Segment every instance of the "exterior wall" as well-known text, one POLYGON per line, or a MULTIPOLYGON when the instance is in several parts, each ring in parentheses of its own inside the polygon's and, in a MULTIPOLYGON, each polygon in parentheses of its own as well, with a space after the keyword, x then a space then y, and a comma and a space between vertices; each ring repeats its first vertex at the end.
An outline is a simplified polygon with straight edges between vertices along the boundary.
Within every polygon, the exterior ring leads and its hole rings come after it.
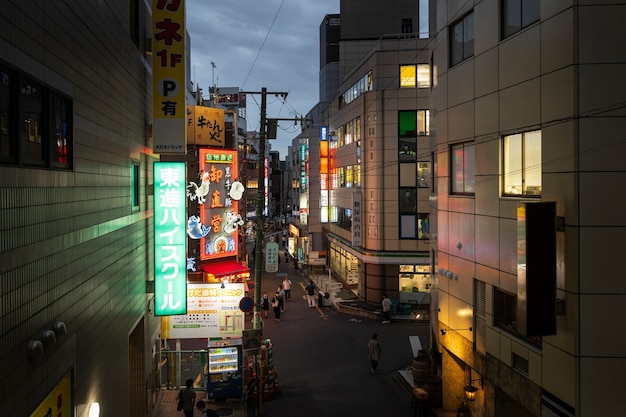
POLYGON ((0 9, 0 60, 18 71, 67 95, 73 103, 73 170, 62 171, 1 165, 0 171, 0 315, 2 322, 0 341, 0 407, 3 415, 24 416, 30 414, 67 372, 74 371, 73 391, 76 416, 86 416, 91 402, 99 402, 105 415, 123 416, 148 414, 155 398, 152 390, 159 386, 151 372, 155 365, 145 351, 158 348, 158 321, 148 315, 149 298, 146 294, 146 280, 153 276, 152 215, 152 144, 146 137, 146 124, 151 118, 151 63, 142 48, 150 26, 150 13, 140 1, 140 48, 135 45, 129 32, 129 2, 122 0, 102 2, 43 2, 26 0, 19 2, 2 2, 0 9), (41 358, 27 359, 27 346, 30 339, 40 339, 44 329, 49 329, 56 320, 66 323, 68 334, 57 338, 57 344, 47 347, 41 358), (131 160, 140 163, 140 206, 136 211, 131 208, 131 160), (130 357, 131 345, 144 348, 130 357))
MULTIPOLYGON (((437 1, 437 47, 432 51, 438 75, 431 99, 434 114, 431 146, 436 156, 436 192, 432 198, 438 267, 458 273, 458 280, 438 276, 439 326, 455 328, 474 326, 475 332, 460 333, 469 341, 486 338, 486 353, 464 357, 445 335, 439 337, 440 347, 458 357, 487 382, 484 394, 472 407, 486 416, 514 415, 502 408, 507 397, 518 411, 542 416, 542 392, 547 392, 575 410, 576 417, 619 413, 619 385, 626 368, 624 326, 608 320, 626 300, 626 288, 622 279, 614 279, 620 257, 618 246, 601 243, 624 240, 626 234, 620 208, 625 204, 623 193, 616 193, 611 186, 625 181, 623 132, 626 122, 623 100, 626 84, 620 73, 626 66, 624 50, 612 47, 625 40, 616 17, 626 11, 626 3, 619 1, 604 5, 563 2, 541 2, 541 20, 502 41, 499 29, 499 0, 467 2, 437 1), (565 300, 565 314, 557 317, 557 335, 542 337, 540 349, 492 325, 494 316, 492 295, 494 287, 517 293, 517 231, 516 206, 520 199, 501 197, 500 136, 540 128, 542 132, 542 201, 557 201, 557 215, 564 220, 563 230, 557 232, 557 298, 565 300), (449 195, 449 144, 469 139, 475 141, 476 188, 474 197, 449 195), (448 26, 473 7, 475 23, 474 57, 448 69, 448 26), (476 301, 473 297, 473 278, 487 284, 486 326, 481 334, 474 316, 458 316, 458 311, 475 311, 476 301), (513 370, 513 354, 528 360, 527 376, 513 370)), ((463 394, 454 384, 454 373, 444 374, 444 387, 450 396, 463 394)))

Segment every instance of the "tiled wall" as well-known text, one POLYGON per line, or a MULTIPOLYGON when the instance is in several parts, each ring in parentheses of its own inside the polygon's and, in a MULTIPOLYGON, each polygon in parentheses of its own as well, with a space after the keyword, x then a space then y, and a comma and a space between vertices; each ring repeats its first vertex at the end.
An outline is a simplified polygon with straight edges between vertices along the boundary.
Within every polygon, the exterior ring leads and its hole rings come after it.
MULTIPOLYGON (((145 135, 152 92, 145 90, 151 76, 148 58, 129 36, 129 2, 125 0, 47 2, 27 1, 2 3, 0 10, 0 61, 67 95, 73 102, 73 171, 65 172, 0 165, 0 370, 0 408, 2 415, 28 416, 65 374, 73 368, 76 416, 84 416, 91 401, 99 402, 103 415, 125 416, 129 414, 129 337, 146 310, 145 280, 152 277, 151 210, 152 163, 151 144, 145 135), (45 348, 43 357, 27 359, 27 345, 30 339, 40 339, 43 330, 51 327, 55 320, 64 321, 69 334, 57 338, 57 344, 45 348), (133 211, 131 205, 131 159, 140 160, 141 184, 140 211, 133 211)), ((150 17, 142 1, 141 36, 145 38, 150 17)), ((146 329, 154 329, 154 323, 146 323, 146 329)))

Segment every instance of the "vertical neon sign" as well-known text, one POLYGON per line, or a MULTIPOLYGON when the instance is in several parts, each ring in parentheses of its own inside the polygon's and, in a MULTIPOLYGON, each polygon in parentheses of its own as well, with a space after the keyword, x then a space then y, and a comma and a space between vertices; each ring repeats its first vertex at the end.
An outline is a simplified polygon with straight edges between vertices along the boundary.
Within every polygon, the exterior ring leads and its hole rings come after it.
POLYGON ((186 314, 187 310, 186 265, 186 244, 187 240, 186 231, 186 171, 184 162, 155 162, 154 167, 154 212, 155 266, 155 316, 186 314))

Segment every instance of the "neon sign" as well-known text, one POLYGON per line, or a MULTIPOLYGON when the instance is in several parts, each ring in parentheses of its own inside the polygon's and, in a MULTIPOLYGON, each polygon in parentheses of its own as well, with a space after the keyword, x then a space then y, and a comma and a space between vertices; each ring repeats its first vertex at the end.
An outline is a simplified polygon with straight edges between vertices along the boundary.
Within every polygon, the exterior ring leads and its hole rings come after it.
POLYGON ((186 173, 184 162, 154 162, 154 210, 155 262, 155 316, 185 314, 187 309, 186 298, 186 247, 187 239, 185 227, 186 207, 186 193, 185 189, 186 173))

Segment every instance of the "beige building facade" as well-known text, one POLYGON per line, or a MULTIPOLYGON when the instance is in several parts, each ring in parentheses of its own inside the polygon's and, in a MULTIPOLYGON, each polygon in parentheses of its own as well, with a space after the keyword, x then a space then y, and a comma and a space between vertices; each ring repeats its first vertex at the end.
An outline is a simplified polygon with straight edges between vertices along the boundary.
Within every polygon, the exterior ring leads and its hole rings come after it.
POLYGON ((626 12, 624 1, 601 2, 484 0, 467 2, 437 1, 436 33, 432 43, 431 151, 434 156, 434 191, 431 197, 431 235, 439 312, 437 321, 439 350, 442 354, 443 409, 455 410, 469 384, 478 388, 476 400, 466 404, 476 416, 592 416, 620 414, 623 376, 626 371, 626 331, 617 314, 626 301, 626 287, 620 275, 621 243, 626 237, 623 216, 624 197, 619 184, 626 184, 625 139, 626 58, 621 18, 626 12))

